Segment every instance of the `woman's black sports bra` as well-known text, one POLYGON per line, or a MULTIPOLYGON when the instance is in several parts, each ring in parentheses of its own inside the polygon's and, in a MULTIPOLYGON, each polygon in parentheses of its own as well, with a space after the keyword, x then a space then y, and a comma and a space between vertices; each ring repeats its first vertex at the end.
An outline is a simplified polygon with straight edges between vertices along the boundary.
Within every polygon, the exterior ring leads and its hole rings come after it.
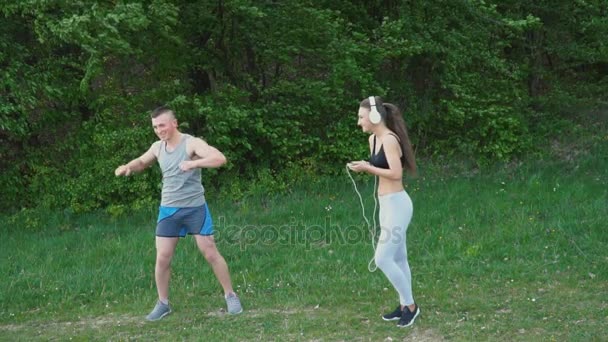
MULTIPOLYGON (((374 134, 374 138, 372 152, 369 161, 370 164, 376 167, 385 169, 389 169, 388 161, 387 161, 385 153, 383 149, 383 146, 381 146, 379 151, 375 154, 376 148, 376 137, 374 134)), ((392 133, 388 133, 396 137, 397 140, 400 141, 399 137, 392 133)), ((401 161, 403 166, 403 164, 404 156, 401 156, 401 161)))

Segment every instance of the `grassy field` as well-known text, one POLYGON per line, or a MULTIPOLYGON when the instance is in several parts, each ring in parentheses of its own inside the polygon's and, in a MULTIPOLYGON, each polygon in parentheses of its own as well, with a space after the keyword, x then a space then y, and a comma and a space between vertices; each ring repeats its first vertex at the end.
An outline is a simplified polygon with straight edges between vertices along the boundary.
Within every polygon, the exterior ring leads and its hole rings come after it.
MULTIPOLYGON (((479 170, 460 163, 421 163, 421 176, 407 181, 407 189, 415 205, 414 219, 408 231, 408 248, 413 277, 414 296, 423 311, 413 327, 402 329, 380 319, 380 314, 393 309, 399 299, 382 273, 366 270, 373 253, 369 231, 362 218, 359 202, 346 175, 299 187, 290 194, 251 197, 235 203, 216 194, 210 204, 215 221, 219 248, 230 265, 233 281, 246 311, 239 316, 227 316, 220 286, 190 237, 181 240, 174 259, 171 286, 172 314, 160 322, 148 323, 143 318, 154 306, 156 293, 153 279, 155 208, 116 217, 101 213, 85 216, 53 215, 16 220, 3 219, 0 234, 0 340, 12 341, 53 340, 254 340, 473 341, 605 341, 608 322, 608 171, 608 136, 596 136, 588 146, 553 146, 555 158, 537 159, 479 170)), ((357 178, 370 216, 373 205, 371 178, 357 178)))

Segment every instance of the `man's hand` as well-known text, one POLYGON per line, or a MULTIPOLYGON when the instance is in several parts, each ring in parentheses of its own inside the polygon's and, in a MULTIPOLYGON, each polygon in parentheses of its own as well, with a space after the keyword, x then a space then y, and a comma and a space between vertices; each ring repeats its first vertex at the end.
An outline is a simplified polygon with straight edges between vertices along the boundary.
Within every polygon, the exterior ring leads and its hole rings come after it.
POLYGON ((115 169, 115 176, 128 176, 131 174, 132 170, 128 167, 126 165, 122 165, 115 169))
POLYGON ((182 161, 179 166, 182 171, 186 172, 192 169, 196 168, 196 165, 194 165, 194 161, 182 161))

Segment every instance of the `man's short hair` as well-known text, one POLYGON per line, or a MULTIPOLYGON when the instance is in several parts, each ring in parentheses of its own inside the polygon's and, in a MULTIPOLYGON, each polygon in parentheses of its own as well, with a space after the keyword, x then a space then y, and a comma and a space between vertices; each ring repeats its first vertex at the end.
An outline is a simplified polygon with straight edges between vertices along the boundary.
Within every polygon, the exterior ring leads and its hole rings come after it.
POLYGON ((169 114, 174 118, 175 118, 175 114, 174 114, 173 110, 166 106, 160 106, 152 111, 151 114, 151 118, 155 118, 163 114, 169 114))

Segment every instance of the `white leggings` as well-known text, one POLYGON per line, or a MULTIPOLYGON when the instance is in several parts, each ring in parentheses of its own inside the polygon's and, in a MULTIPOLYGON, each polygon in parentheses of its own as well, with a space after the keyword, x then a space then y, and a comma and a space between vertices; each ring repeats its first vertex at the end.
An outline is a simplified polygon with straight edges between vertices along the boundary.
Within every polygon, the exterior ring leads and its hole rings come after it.
POLYGON ((379 204, 379 215, 381 232, 375 254, 375 263, 383 272, 397 291, 399 295, 401 305, 409 305, 414 304, 411 282, 411 274, 409 265, 407 259, 406 236, 407 229, 413 214, 413 205, 409 195, 404 191, 378 196, 379 204))

